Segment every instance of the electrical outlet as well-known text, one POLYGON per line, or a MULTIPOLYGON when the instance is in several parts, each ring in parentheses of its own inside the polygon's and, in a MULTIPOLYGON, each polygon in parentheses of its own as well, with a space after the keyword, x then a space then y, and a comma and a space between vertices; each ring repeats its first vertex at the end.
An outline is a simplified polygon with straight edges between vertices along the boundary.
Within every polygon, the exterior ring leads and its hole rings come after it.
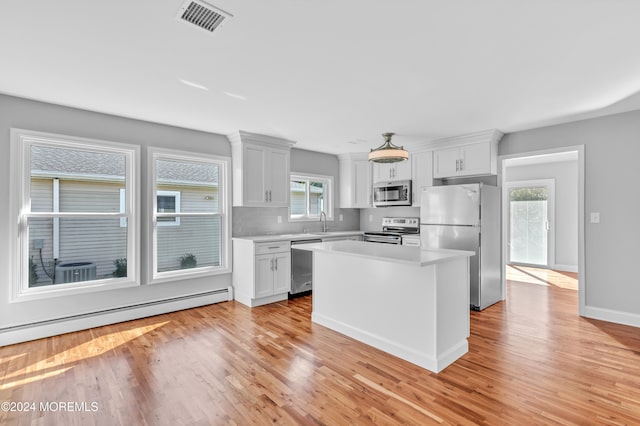
POLYGON ((43 248, 44 240, 42 239, 34 239, 33 242, 33 247, 36 249, 41 249, 43 248))
POLYGON ((277 223, 282 223, 282 216, 277 216, 277 223))
POLYGON ((339 221, 343 221, 343 215, 341 214, 339 214, 339 221))
POLYGON ((600 223, 600 213, 598 212, 591 212, 590 217, 590 222, 595 224, 596 223, 600 223))
POLYGON ((369 216, 369 222, 373 222, 373 216, 371 213, 369 216))

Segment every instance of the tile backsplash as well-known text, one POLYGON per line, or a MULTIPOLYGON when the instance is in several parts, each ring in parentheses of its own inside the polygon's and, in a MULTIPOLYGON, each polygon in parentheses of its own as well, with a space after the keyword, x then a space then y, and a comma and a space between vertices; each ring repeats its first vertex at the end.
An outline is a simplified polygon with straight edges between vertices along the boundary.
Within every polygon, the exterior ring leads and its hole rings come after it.
POLYGON ((382 228, 382 221, 383 217, 420 217, 420 207, 382 207, 380 208, 371 208, 361 209, 359 213, 360 215, 360 229, 363 231, 380 231, 382 228))
MULTIPOLYGON (((322 223, 319 221, 289 221, 288 208, 260 207, 232 207, 232 236, 235 237, 259 235, 280 234, 310 232, 317 232, 322 230, 322 223), (281 220, 280 224, 278 221, 278 216, 281 220)), ((327 229, 330 231, 339 231, 360 230, 360 213, 359 209, 335 209, 334 220, 327 220, 327 229), (341 215, 343 216, 343 220, 339 221, 341 215)))

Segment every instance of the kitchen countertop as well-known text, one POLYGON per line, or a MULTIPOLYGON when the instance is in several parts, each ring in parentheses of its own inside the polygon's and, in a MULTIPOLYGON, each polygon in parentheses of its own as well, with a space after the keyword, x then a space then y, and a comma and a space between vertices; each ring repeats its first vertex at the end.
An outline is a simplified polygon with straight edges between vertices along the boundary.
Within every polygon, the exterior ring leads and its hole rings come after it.
POLYGON ((363 231, 356 230, 352 231, 336 231, 320 232, 298 233, 279 234, 267 235, 233 237, 233 239, 250 240, 256 242, 290 241, 294 241, 310 239, 318 239, 336 237, 356 235, 362 235, 363 231))
POLYGON ((356 241, 335 241, 331 242, 315 243, 296 246, 297 249, 313 251, 333 252, 351 256, 362 257, 383 261, 423 267, 451 260, 462 257, 469 257, 476 254, 472 251, 444 249, 423 249, 417 247, 356 241))

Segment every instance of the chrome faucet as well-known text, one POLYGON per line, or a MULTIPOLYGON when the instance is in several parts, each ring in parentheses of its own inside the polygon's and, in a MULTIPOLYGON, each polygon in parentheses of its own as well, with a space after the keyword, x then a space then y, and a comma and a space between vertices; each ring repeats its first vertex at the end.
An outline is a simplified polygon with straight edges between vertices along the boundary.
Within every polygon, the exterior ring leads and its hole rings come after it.
POLYGON ((326 221, 326 214, 323 210, 320 214, 320 221, 323 222, 323 227, 323 231, 321 232, 327 232, 326 221), (323 217, 324 217, 324 221, 323 221, 323 217))

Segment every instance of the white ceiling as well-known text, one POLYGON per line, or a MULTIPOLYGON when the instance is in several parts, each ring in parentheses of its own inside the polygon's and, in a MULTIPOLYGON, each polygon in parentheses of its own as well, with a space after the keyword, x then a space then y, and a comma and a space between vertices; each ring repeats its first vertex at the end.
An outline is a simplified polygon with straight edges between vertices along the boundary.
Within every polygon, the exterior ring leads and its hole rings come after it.
POLYGON ((436 139, 495 128, 507 132, 640 108, 640 0, 352 0, 348 1, 252 0, 210 0, 213 4, 235 16, 212 35, 175 19, 183 0, 28 0, 13 0, 0 4, 0 92, 117 115, 224 134, 240 129, 298 141, 296 147, 334 153, 365 151, 382 143, 382 132, 396 132, 395 143, 414 147, 436 139), (206 90, 185 84, 181 80, 203 86, 206 90))

